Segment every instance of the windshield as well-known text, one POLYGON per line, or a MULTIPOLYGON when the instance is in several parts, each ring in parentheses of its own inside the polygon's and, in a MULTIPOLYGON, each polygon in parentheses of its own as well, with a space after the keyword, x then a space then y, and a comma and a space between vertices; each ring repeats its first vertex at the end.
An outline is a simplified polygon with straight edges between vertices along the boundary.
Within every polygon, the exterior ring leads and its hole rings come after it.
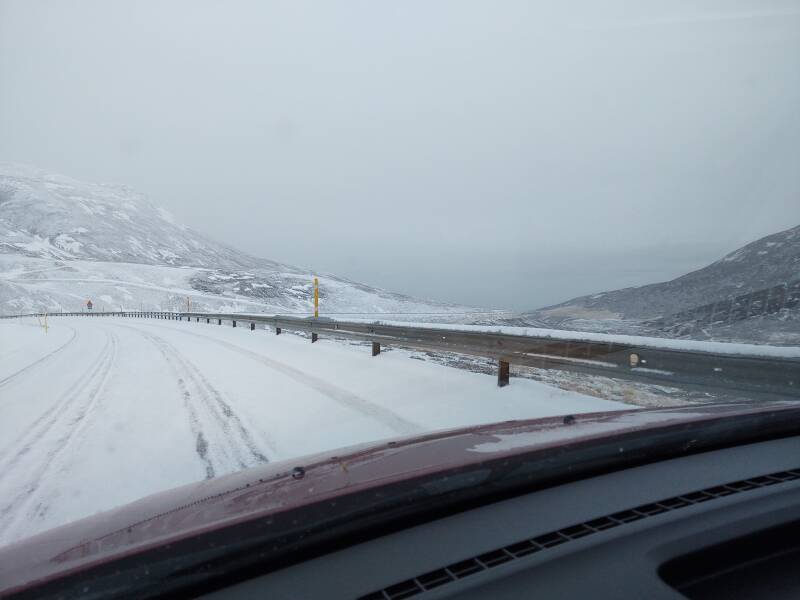
MULTIPOLYGON (((634 411, 628 423, 657 423, 647 410, 797 400, 800 390, 800 12, 795 2, 770 1, 641 3, 439 2, 94 2, 1 0, 0 5, 0 448, 0 547, 167 490, 274 464, 293 469, 311 455, 334 457, 343 449, 510 421, 569 424, 587 413, 634 411)), ((565 443, 571 434, 516 433, 513 439, 496 434, 496 448, 508 452, 531 443, 565 443)), ((615 429, 594 424, 593 435, 615 429)))

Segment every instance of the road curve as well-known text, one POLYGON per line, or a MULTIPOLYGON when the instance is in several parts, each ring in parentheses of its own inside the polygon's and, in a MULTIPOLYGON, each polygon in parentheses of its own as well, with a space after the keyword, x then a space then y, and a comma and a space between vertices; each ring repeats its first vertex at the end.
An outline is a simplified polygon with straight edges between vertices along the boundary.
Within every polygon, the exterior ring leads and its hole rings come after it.
POLYGON ((300 336, 201 323, 139 319, 63 317, 51 320, 46 334, 34 319, 1 321, 0 403, 0 545, 164 489, 229 473, 267 461, 287 459, 361 443, 428 431, 488 422, 621 408, 627 406, 591 398, 523 380, 501 391, 492 377, 408 359, 408 353, 392 350, 372 359, 367 348, 322 340, 314 345, 300 336))

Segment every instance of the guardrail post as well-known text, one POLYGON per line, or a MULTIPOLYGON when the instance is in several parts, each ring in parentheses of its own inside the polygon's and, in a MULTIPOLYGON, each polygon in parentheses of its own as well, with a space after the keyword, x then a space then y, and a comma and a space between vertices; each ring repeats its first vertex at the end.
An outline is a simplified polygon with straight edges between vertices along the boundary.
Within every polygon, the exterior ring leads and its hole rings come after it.
POLYGON ((504 387, 508 385, 510 381, 510 365, 507 361, 500 360, 498 366, 498 387, 504 387))
POLYGON ((233 320, 232 323, 232 327, 236 328, 234 327, 238 326, 236 324, 236 320, 233 320))
POLYGON ((376 342, 372 342, 372 357, 376 356, 380 354, 381 348, 380 343, 376 342))
POLYGON ((311 342, 314 343, 318 341, 318 335, 316 332, 312 332, 311 337, 311 342))
POLYGON ((222 325, 222 319, 220 319, 222 318, 218 319, 218 325, 222 325))
POLYGON ((209 324, 210 324, 210 318, 206 318, 206 323, 209 324))
POLYGON ((276 327, 275 329, 276 335, 280 335, 281 333, 281 329, 280 327, 276 327))
POLYGON ((250 324, 250 330, 253 331, 255 330, 255 324, 256 323, 252 322, 250 324))

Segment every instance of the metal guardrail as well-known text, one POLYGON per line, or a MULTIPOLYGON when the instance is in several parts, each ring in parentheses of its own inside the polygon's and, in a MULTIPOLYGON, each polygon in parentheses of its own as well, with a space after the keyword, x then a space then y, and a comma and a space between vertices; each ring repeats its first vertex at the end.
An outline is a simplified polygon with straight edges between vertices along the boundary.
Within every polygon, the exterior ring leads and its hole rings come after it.
MULTIPOLYGON (((341 321, 324 318, 188 312, 127 311, 123 312, 99 312, 53 313, 49 316, 134 317, 188 321, 192 322, 246 324, 254 330, 257 324, 268 325, 279 335, 284 330, 303 331, 311 334, 311 341, 316 342, 320 334, 371 342, 373 356, 379 355, 382 344, 419 350, 449 352, 493 359, 498 362, 498 386, 509 384, 509 365, 514 364, 672 386, 705 389, 730 389, 740 392, 800 397, 800 357, 777 357, 635 345, 611 341, 582 341, 569 338, 565 331, 563 340, 552 336, 542 337, 419 326, 341 321)), ((31 314, 14 317, 37 316, 42 314, 31 314)))

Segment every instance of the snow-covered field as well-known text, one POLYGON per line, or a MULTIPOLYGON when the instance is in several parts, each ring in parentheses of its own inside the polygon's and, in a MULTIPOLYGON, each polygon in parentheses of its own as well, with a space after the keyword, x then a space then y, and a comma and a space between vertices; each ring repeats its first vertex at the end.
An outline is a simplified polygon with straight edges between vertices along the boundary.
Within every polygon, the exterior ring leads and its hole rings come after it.
POLYGON ((0 321, 0 545, 167 488, 239 470, 266 461, 280 460, 368 441, 487 422, 623 408, 627 405, 564 391, 529 380, 515 379, 512 385, 499 390, 494 377, 410 359, 406 351, 388 351, 373 359, 366 348, 322 339, 313 345, 304 337, 261 330, 182 322, 111 318, 51 317, 46 334, 35 319, 0 321))

